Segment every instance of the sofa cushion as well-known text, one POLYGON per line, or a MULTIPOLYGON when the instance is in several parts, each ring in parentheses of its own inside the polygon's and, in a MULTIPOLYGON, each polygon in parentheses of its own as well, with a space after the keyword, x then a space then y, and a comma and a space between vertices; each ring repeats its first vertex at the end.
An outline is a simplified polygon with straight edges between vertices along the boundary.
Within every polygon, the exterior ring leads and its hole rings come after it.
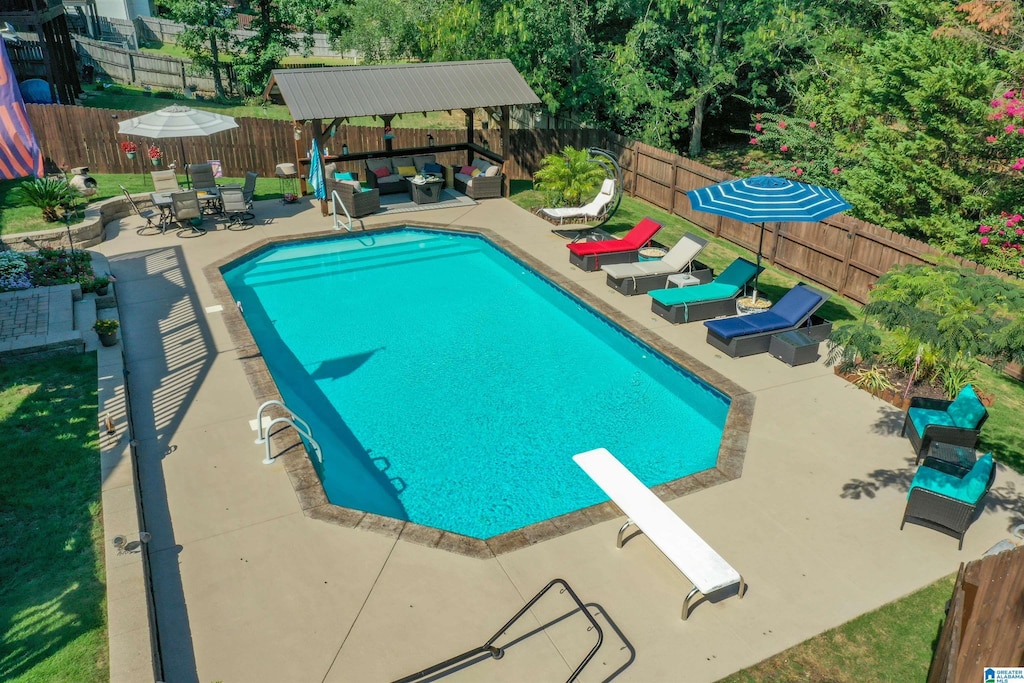
POLYGON ((911 491, 915 488, 920 488, 961 501, 970 505, 976 505, 986 491, 989 477, 994 465, 991 452, 978 460, 967 474, 962 478, 925 466, 919 468, 910 486, 911 491))
POLYGON ((356 192, 362 191, 361 183, 357 180, 338 180, 337 183, 338 185, 342 185, 353 188, 356 192))
POLYGON ((959 393, 956 398, 947 408, 947 413, 955 426, 967 429, 974 429, 985 414, 985 408, 978 398, 971 385, 966 385, 959 393))
POLYGON ((392 175, 391 171, 392 170, 385 166, 386 167, 380 167, 372 170, 378 179, 382 179, 387 178, 392 175))
POLYGON ((324 173, 326 178, 330 178, 334 176, 338 172, 336 163, 332 162, 324 166, 324 173))
POLYGON ((908 414, 918 434, 923 436, 925 428, 929 425, 934 425, 951 427, 955 426, 952 421, 947 412, 942 410, 934 410, 923 408, 909 408, 908 414))
POLYGON ((392 168, 397 170, 400 167, 411 167, 416 168, 412 156, 397 156, 392 158, 392 168))
POLYGON ((396 174, 392 174, 384 177, 379 178, 378 184, 398 183, 403 181, 404 177, 400 175, 396 174))
POLYGON ((415 166, 398 166, 396 169, 397 174, 404 177, 409 175, 409 177, 417 175, 417 170, 415 166))
POLYGON ((481 158, 477 158, 473 160, 472 166, 480 170, 481 173, 486 172, 488 168, 492 166, 490 162, 485 159, 481 158))
POLYGON ((415 155, 413 159, 415 167, 419 173, 426 171, 425 167, 429 164, 436 164, 436 156, 432 154, 428 154, 426 155, 415 155))
POLYGON ((389 173, 393 170, 390 159, 369 159, 365 161, 368 171, 376 173, 377 169, 384 168, 388 169, 389 173))

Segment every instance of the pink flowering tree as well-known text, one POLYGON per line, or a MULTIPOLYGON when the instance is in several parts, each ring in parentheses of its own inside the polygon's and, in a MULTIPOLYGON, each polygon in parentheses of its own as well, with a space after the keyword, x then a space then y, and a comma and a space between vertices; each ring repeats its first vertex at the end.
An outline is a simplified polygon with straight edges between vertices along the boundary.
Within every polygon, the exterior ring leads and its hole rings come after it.
POLYGON ((751 128, 746 131, 734 131, 748 134, 750 147, 747 164, 741 170, 743 175, 771 174, 809 183, 839 188, 843 166, 836 151, 832 135, 816 122, 808 119, 770 113, 756 113, 753 118, 751 128))
POLYGON ((973 257, 988 266, 1019 276, 1024 276, 1024 219, 1019 211, 1024 210, 1024 193, 1020 188, 1024 179, 1024 90, 1009 89, 989 102, 990 110, 989 119, 993 124, 993 132, 985 138, 990 154, 991 169, 997 181, 993 185, 996 205, 1011 208, 983 216, 977 228, 973 257))

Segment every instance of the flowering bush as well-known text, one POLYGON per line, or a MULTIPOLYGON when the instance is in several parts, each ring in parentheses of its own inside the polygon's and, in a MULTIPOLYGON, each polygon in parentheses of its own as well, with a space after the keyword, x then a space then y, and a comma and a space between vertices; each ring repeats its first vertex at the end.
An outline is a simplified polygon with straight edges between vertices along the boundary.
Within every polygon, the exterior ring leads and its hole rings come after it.
POLYGON ((23 254, 11 251, 0 252, 0 291, 10 291, 31 288, 32 284, 27 273, 27 259, 23 254))
POLYGON ((749 163, 742 170, 757 174, 771 174, 796 180, 836 187, 836 177, 843 171, 831 135, 823 130, 815 121, 769 113, 759 113, 754 115, 752 131, 739 131, 750 135, 749 145, 759 147, 759 152, 752 155, 749 163))
POLYGON ((162 157, 162 153, 160 149, 155 145, 150 145, 147 151, 147 154, 150 159, 159 159, 162 157))
POLYGON ((28 256, 28 274, 34 286, 49 286, 79 282, 81 277, 86 274, 92 275, 91 256, 88 252, 79 250, 72 253, 64 249, 50 249, 42 248, 35 254, 28 256))
POLYGON ((993 268, 1019 276, 1024 276, 1024 225, 1019 225, 1024 219, 1021 214, 1010 214, 1004 211, 999 215, 998 220, 990 220, 978 226, 978 260, 993 268))

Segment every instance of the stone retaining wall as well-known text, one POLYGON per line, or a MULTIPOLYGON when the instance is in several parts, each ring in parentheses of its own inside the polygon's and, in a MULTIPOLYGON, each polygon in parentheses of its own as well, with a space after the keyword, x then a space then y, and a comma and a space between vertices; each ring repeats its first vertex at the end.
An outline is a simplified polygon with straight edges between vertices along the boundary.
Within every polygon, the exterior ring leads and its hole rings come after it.
MULTIPOLYGON (((83 221, 69 226, 74 247, 83 249, 96 245, 104 240, 104 228, 107 223, 130 215, 133 211, 123 195, 87 205, 83 221)), ((62 224, 51 229, 31 232, 9 234, 0 236, 0 242, 11 250, 24 252, 35 251, 41 248, 68 248, 68 228, 62 224)), ((140 208, 151 204, 148 194, 137 197, 133 197, 140 208)))

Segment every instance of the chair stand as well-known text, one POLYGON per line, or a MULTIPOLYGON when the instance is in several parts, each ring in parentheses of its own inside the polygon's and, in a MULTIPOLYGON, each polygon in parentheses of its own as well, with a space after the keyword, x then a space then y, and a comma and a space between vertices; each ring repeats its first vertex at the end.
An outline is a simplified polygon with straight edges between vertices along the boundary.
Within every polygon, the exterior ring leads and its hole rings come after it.
POLYGON ((226 226, 228 230, 237 231, 242 231, 250 229, 255 226, 250 222, 255 218, 255 214, 250 212, 239 212, 235 213, 229 213, 227 216, 228 222, 226 226))

